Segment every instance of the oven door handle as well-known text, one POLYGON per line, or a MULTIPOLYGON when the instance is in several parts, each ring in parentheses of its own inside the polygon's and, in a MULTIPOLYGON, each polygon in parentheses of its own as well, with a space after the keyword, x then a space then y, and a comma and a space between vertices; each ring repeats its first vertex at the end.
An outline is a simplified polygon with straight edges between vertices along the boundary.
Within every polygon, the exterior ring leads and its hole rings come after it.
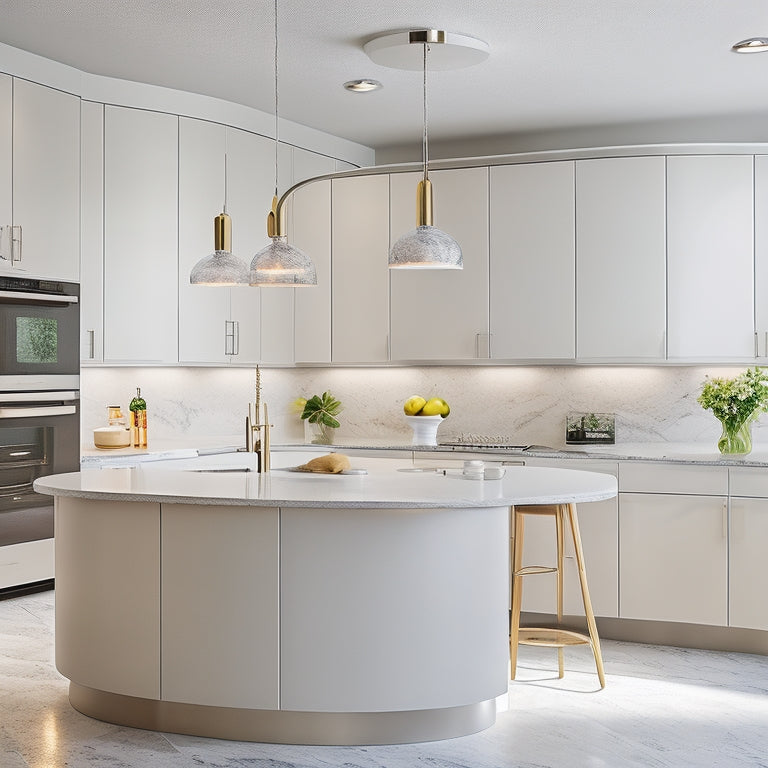
POLYGON ((44 294, 28 292, 10 291, 0 291, 0 304, 4 300, 8 300, 15 303, 68 304, 78 303, 80 299, 76 296, 57 294, 44 294))
POLYGON ((54 416, 75 414, 78 408, 74 405, 63 405, 59 406, 21 407, 0 407, 0 419, 5 419, 27 417, 54 416))
POLYGON ((73 401, 78 399, 78 392, 71 390, 66 391, 58 390, 53 391, 36 391, 18 392, 0 393, 0 402, 4 405, 10 403, 29 403, 52 402, 73 401))

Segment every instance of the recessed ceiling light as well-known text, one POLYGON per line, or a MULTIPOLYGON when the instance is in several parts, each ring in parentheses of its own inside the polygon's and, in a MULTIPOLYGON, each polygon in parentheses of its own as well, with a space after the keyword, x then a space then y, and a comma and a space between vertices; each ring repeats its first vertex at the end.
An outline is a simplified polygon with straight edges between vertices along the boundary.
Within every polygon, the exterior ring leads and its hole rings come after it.
POLYGON ((346 82, 343 86, 347 90, 358 93, 371 91, 381 89, 383 86, 381 82, 370 79, 359 79, 346 82))
POLYGON ((743 40, 737 43, 732 46, 732 51, 739 53, 751 53, 768 51, 768 38, 762 37, 756 37, 743 40))

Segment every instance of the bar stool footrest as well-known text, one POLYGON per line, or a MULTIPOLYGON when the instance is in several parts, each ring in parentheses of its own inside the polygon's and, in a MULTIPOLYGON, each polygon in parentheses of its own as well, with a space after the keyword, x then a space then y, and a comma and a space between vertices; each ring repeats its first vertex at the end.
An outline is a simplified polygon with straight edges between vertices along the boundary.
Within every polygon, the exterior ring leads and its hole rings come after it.
POLYGON ((521 644, 536 646, 557 647, 563 647, 587 644, 592 645, 590 637, 584 633, 557 628, 547 627, 520 627, 517 641, 521 644))
POLYGON ((519 576, 537 574, 558 573, 558 567, 539 566, 526 566, 514 572, 514 575, 519 576))

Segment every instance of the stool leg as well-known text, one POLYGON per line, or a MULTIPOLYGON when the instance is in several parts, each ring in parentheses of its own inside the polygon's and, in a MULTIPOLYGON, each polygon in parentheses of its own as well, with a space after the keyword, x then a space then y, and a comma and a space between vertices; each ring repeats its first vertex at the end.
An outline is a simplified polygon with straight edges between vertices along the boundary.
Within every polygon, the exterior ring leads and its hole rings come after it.
POLYGON ((589 593, 578 522, 575 504, 567 505, 569 519, 573 540, 586 619, 594 657, 601 688, 605 688, 605 681, 603 664, 599 639, 589 593))
POLYGON ((523 541, 524 533, 524 515, 517 514, 513 507, 514 527, 513 552, 512 559, 512 601, 510 623, 510 665, 511 671, 510 676, 513 681, 516 676, 516 669, 518 650, 518 642, 522 596, 523 577, 517 573, 522 566, 523 541))
MULTIPOLYGON (((556 528, 557 550, 557 618, 558 626, 562 624, 563 606, 563 558, 564 550, 563 541, 564 505, 558 505, 556 509, 555 520, 556 528)), ((564 650, 562 646, 557 647, 558 655, 558 664, 559 678, 564 678, 564 650)))

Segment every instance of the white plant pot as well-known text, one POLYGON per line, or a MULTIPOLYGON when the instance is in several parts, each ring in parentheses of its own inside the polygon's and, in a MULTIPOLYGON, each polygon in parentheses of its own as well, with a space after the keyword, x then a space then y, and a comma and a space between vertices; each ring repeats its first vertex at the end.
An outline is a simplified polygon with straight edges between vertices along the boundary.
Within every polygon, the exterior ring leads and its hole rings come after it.
POLYGON ((439 427, 443 420, 443 416, 405 416, 406 420, 413 430, 412 445, 437 445, 437 432, 439 427))

